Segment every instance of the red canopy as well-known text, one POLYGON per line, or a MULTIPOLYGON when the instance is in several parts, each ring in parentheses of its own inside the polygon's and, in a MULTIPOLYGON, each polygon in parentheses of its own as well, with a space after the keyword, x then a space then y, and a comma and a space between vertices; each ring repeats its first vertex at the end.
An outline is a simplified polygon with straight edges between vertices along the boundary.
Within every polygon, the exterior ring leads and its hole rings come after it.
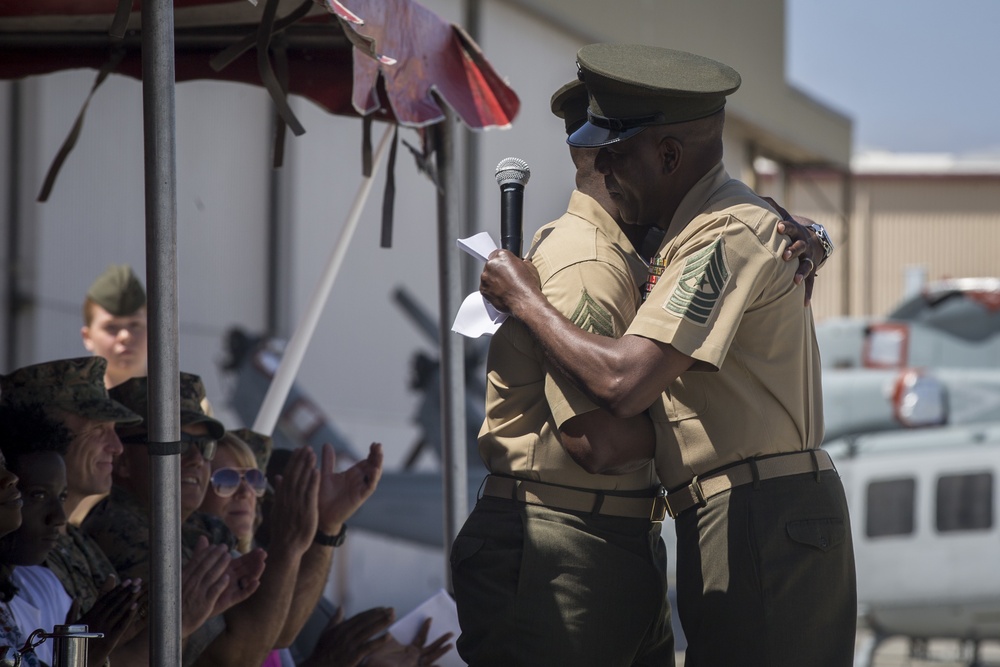
MULTIPOLYGON (((370 115, 411 127, 423 127, 443 120, 444 113, 434 96, 440 96, 468 127, 478 129, 509 126, 519 109, 519 99, 493 69, 469 35, 412 0, 264 0, 256 7, 247 0, 175 0, 176 80, 215 79, 260 84, 269 62, 277 69, 287 68, 287 92, 309 98, 333 114, 370 115), (217 72, 210 63, 211 59, 243 39, 248 48, 217 72), (269 10, 275 12, 274 28, 261 38, 259 27, 269 10), (260 59, 254 46, 268 46, 269 56, 260 59)), ((141 2, 133 1, 122 40, 108 35, 120 3, 115 0, 0 0, 0 78, 17 78, 67 69, 107 67, 114 57, 122 59, 111 71, 141 78, 139 30, 141 2)))

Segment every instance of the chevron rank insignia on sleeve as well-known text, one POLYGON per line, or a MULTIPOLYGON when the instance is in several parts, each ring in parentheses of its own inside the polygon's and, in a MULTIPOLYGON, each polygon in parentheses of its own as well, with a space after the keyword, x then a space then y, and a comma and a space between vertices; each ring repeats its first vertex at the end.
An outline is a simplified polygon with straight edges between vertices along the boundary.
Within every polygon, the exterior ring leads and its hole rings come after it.
POLYGON ((584 288, 576 308, 570 319, 581 329, 607 337, 614 337, 613 319, 610 312, 590 296, 584 288))
POLYGON ((723 240, 719 239, 703 250, 689 257, 675 288, 664 308, 669 311, 695 324, 705 326, 723 291, 730 275, 725 256, 723 240))

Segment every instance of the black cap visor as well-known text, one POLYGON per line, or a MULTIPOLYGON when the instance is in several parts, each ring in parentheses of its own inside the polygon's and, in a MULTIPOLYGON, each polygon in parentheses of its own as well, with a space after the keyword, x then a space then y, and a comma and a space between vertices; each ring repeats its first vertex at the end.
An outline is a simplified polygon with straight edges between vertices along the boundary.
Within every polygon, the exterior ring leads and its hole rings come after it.
POLYGON ((649 126, 639 126, 626 129, 613 129, 596 125, 588 121, 566 138, 569 146, 598 148, 620 142, 635 136, 649 126))
POLYGON ((642 116, 625 118, 606 117, 588 110, 588 121, 571 135, 567 141, 571 146, 582 147, 600 147, 623 141, 634 136, 650 125, 664 124, 664 114, 657 112, 642 116))

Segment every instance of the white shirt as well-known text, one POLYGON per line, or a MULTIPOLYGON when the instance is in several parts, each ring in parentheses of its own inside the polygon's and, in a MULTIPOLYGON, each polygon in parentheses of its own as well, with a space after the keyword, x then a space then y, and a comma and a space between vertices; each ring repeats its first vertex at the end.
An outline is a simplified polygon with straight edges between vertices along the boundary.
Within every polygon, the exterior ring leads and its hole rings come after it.
MULTIPOLYGON (((67 625, 66 616, 73 602, 59 580, 47 567, 40 566, 17 566, 14 570, 12 580, 18 588, 18 594, 10 602, 11 610, 22 632, 26 638, 36 629, 41 628, 50 633, 56 625, 67 625)), ((46 664, 51 665, 53 660, 52 639, 47 639, 34 650, 39 659, 46 664)))

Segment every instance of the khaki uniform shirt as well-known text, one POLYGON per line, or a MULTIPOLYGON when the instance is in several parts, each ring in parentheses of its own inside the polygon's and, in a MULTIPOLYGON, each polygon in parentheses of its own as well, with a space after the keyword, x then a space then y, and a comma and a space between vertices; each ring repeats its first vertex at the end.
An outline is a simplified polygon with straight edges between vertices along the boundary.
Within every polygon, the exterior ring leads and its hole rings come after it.
POLYGON ((650 410, 658 436, 656 467, 665 486, 670 490, 721 466, 750 457, 819 447, 823 434, 820 362, 811 310, 803 306, 804 286, 792 283, 797 264, 781 259, 789 240, 776 231, 780 218, 743 183, 730 179, 720 164, 697 184, 681 202, 659 252, 667 267, 626 332, 666 343, 696 360, 694 366, 674 382, 650 410))
POLYGON ((80 612, 84 613, 90 610, 100 595, 100 590, 108 576, 117 573, 107 556, 94 540, 84 533, 80 527, 72 525, 66 525, 66 533, 59 536, 56 548, 50 552, 44 564, 56 575, 71 598, 80 601, 80 612))
MULTIPOLYGON (((550 367, 540 346, 520 322, 510 318, 501 326, 491 340, 487 364, 486 418, 479 434, 479 451, 489 471, 554 484, 601 490, 642 490, 658 484, 652 464, 625 475, 595 475, 585 472, 564 450, 559 439, 559 427, 572 417, 598 408, 580 391, 550 367)), ((539 272, 543 293, 554 306, 583 329, 605 336, 621 337, 640 304, 639 286, 645 282, 647 267, 612 218, 590 196, 574 191, 566 214, 537 231, 527 256, 539 272)))

